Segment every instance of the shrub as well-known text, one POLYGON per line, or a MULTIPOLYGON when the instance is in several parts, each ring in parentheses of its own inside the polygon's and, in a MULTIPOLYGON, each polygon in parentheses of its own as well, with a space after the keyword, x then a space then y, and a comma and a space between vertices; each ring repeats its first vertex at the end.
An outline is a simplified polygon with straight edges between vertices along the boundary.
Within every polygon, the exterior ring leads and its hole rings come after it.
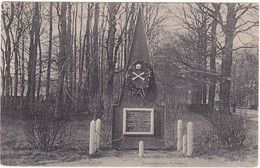
POLYGON ((244 142, 246 138, 248 135, 249 130, 248 128, 247 119, 241 115, 236 115, 222 114, 217 112, 213 112, 208 115, 208 118, 212 126, 213 131, 215 134, 225 147, 231 148, 237 146, 241 146, 244 142))
POLYGON ((64 147, 68 142, 69 139, 68 134, 69 136, 67 129, 67 118, 63 117, 66 115, 59 116, 56 114, 54 108, 50 106, 49 108, 48 103, 43 103, 43 104, 37 107, 31 116, 31 117, 27 122, 27 124, 25 130, 27 137, 27 142, 35 148, 41 151, 43 151, 47 152, 55 149, 64 147))
POLYGON ((198 156, 203 155, 205 156, 211 154, 216 154, 217 151, 221 148, 221 144, 219 140, 217 135, 214 133, 212 129, 208 129, 210 130, 202 130, 200 134, 194 140, 194 155, 198 156))

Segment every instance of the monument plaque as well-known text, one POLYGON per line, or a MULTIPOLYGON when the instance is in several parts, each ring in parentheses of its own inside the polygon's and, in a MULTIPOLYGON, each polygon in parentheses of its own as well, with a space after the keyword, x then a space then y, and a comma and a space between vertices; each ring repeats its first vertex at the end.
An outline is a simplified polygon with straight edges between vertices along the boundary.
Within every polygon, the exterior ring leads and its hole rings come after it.
POLYGON ((123 113, 123 134, 140 135, 153 135, 154 133, 154 109, 152 108, 124 108, 123 113))

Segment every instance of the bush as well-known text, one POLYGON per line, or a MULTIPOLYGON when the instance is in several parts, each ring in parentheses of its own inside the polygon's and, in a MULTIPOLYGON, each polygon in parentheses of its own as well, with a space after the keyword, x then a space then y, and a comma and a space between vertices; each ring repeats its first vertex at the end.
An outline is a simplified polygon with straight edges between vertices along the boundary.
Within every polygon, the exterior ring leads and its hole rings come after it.
POLYGON ((27 137, 27 142, 35 148, 41 151, 43 151, 47 152, 55 149, 64 147, 68 142, 69 139, 68 134, 69 136, 67 129, 67 120, 64 116, 66 115, 59 116, 56 114, 54 108, 50 106, 48 106, 48 103, 43 103, 41 106, 37 107, 33 113, 32 117, 27 122, 27 124, 25 130, 27 137))
POLYGON ((222 114, 217 112, 213 112, 208 115, 208 118, 212 126, 213 131, 218 138, 222 143, 223 146, 230 148, 243 145, 244 142, 248 135, 249 130, 248 128, 247 119, 241 115, 234 115, 222 114))
POLYGON ((214 133, 212 129, 203 130, 205 129, 203 129, 199 135, 194 140, 194 155, 197 156, 203 155, 205 156, 218 153, 217 152, 221 147, 221 143, 219 139, 218 140, 218 136, 214 133))

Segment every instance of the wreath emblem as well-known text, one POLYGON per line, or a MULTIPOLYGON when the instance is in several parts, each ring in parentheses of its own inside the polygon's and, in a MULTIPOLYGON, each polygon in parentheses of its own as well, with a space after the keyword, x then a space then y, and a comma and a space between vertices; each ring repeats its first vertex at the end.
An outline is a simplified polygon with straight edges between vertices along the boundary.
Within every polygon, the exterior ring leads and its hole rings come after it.
POLYGON ((126 75, 128 87, 132 94, 135 95, 140 95, 143 99, 145 98, 145 94, 147 90, 151 85, 151 80, 153 76, 153 71, 150 65, 145 62, 141 60, 138 60, 131 64, 131 65, 127 72, 127 75, 126 75))

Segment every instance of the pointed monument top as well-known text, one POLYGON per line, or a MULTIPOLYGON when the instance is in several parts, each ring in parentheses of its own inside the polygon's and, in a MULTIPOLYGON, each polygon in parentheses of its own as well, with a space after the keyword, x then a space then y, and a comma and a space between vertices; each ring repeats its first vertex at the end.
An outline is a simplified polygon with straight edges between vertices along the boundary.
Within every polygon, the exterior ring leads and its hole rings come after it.
MULTIPOLYGON (((127 68, 133 67, 133 64, 136 64, 138 61, 143 62, 143 67, 145 63, 146 65, 150 66, 151 72, 151 77, 148 85, 146 86, 150 86, 145 90, 146 94, 142 96, 145 97, 145 102, 154 103, 156 100, 157 96, 157 92, 154 74, 153 69, 148 50, 147 41, 145 30, 144 23, 142 15, 142 11, 140 8, 139 11, 136 24, 135 29, 134 35, 131 48, 130 54, 127 65, 127 68)), ((135 81, 134 80, 135 85, 139 87, 139 89, 141 85, 143 87, 145 79, 140 78, 144 81, 139 80, 135 81)), ((134 75, 132 78, 128 78, 130 79, 129 83, 133 82, 133 79, 137 79, 134 75)), ((139 70, 138 69, 137 65, 140 63, 138 63, 135 68, 135 70, 139 70)), ((143 89, 143 94, 144 92, 144 87, 143 89)), ((137 74, 139 73, 134 72, 137 74)))
POLYGON ((147 40, 145 31, 143 18, 142 16, 142 12, 141 7, 139 10, 136 24, 135 29, 134 35, 131 48, 130 55, 128 63, 128 66, 132 64, 134 62, 138 60, 142 60, 151 65, 151 63, 148 50, 147 44, 147 40))

